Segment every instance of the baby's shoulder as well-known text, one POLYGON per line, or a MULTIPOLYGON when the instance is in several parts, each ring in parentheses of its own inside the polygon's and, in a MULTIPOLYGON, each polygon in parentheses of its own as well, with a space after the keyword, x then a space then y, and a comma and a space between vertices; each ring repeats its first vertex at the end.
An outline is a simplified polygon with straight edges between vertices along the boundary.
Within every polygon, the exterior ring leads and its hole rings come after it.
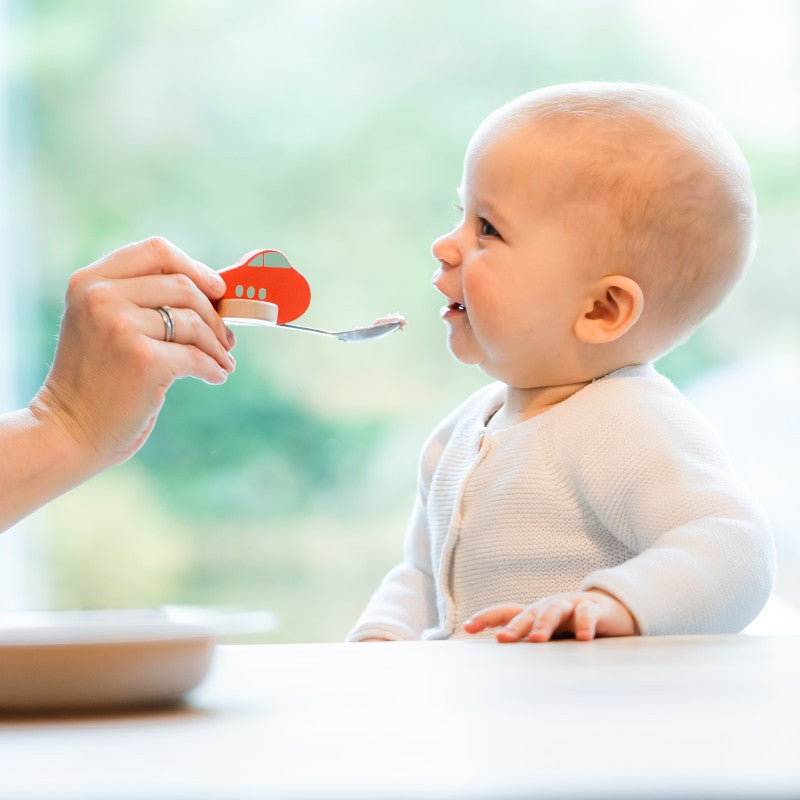
POLYGON ((656 420, 689 418, 693 420, 700 415, 688 400, 670 380, 661 374, 650 364, 622 368, 595 381, 582 392, 587 408, 593 408, 595 413, 611 419, 619 419, 634 424, 642 420, 649 422, 656 420))
POLYGON ((719 446, 719 440, 709 423, 671 381, 657 372, 652 365, 638 365, 623 368, 595 381, 565 402, 562 414, 555 424, 557 438, 566 446, 572 444, 585 453, 587 447, 601 449, 613 443, 617 450, 691 448, 698 446, 719 446))

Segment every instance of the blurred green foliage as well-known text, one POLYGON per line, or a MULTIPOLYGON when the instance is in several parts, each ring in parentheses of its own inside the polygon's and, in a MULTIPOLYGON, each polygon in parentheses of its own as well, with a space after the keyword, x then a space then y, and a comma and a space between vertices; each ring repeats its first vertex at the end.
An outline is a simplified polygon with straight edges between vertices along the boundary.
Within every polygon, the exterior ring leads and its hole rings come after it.
POLYGON ((382 432, 381 422, 328 420, 308 410, 298 401, 272 387, 263 375, 241 368, 234 379, 213 391, 195 382, 179 382, 173 389, 158 423, 160 434, 151 438, 142 449, 137 459, 157 479, 156 492, 173 513, 184 517, 227 518, 233 521, 259 518, 267 507, 270 514, 302 513, 310 507, 309 499, 349 490, 349 475, 357 474, 372 455, 382 432))
MULTIPOLYGON (((341 639, 380 577, 400 554, 404 522, 413 497, 417 453, 432 425, 485 377, 453 362, 446 351, 431 274, 430 242, 451 226, 464 145, 486 113, 518 93, 549 83, 584 79, 649 81, 671 85, 703 99, 709 88, 676 70, 682 42, 647 38, 636 3, 497 0, 489 6, 460 0, 203 0, 16 0, 7 4, 15 179, 27 189, 21 194, 41 300, 38 352, 26 381, 31 388, 47 371, 68 273, 123 243, 155 234, 165 235, 200 260, 219 268, 258 246, 281 248, 312 283, 313 299, 304 321, 324 327, 349 327, 398 310, 410 319, 406 332, 370 344, 350 345, 284 332, 238 329, 237 370, 222 388, 184 381, 172 388, 152 438, 132 461, 96 479, 52 506, 42 547, 49 570, 50 606, 95 606, 191 602, 270 606, 285 622, 273 640, 341 639)), ((779 150, 744 136, 761 197, 765 242, 745 291, 686 345, 663 360, 662 368, 679 383, 772 337, 797 336, 797 328, 764 327, 764 306, 793 315, 798 289, 775 281, 786 269, 785 249, 797 249, 798 147, 779 150)))

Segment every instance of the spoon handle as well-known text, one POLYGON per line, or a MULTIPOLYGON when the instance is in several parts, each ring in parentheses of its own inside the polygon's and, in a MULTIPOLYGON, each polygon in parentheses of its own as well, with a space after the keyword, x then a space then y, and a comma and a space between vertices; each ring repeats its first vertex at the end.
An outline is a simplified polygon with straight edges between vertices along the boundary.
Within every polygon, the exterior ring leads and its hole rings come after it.
POLYGON ((336 334, 332 332, 320 329, 287 323, 283 323, 276 325, 276 327, 289 328, 317 334, 327 336, 335 336, 336 334))

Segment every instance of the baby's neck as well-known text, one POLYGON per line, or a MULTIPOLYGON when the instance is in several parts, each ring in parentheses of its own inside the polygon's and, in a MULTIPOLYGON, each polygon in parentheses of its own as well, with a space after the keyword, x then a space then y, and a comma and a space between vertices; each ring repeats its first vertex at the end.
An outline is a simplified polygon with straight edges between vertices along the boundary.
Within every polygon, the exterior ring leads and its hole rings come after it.
POLYGON ((589 384, 589 381, 561 386, 532 388, 523 388, 507 386, 505 401, 488 423, 488 427, 494 431, 503 430, 540 414, 559 404, 589 384))

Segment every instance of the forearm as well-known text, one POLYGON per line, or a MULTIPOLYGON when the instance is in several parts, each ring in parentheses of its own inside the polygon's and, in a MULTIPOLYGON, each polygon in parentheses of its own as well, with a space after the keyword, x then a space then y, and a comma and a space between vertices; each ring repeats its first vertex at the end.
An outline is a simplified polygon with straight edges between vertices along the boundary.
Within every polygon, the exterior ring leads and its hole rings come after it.
POLYGON ((162 238, 156 237, 120 249, 71 276, 58 344, 50 373, 35 399, 23 410, 0 417, 0 530, 104 468, 126 460, 142 446, 152 430, 168 389, 176 379, 191 376, 212 384, 223 383, 236 364, 228 352, 236 341, 212 305, 225 291, 224 279, 162 238), (168 306, 173 324, 169 338, 161 311, 168 306))
POLYGON ((431 580, 427 574, 405 563, 395 568, 386 576, 348 637, 349 641, 384 640, 412 640, 419 639, 423 630, 431 626, 434 602, 432 595, 431 580))
POLYGON ((737 518, 732 512, 727 518, 701 520, 678 527, 660 537, 656 544, 619 566, 593 573, 582 583, 581 590, 600 589, 616 597, 629 608, 643 634, 732 633, 740 631, 755 618, 768 598, 772 586, 774 565, 774 550, 766 521, 754 512, 750 515, 742 513, 737 518))
POLYGON ((28 408, 0 416, 0 531, 5 530, 42 505, 83 481, 101 469, 99 457, 90 448, 81 446, 60 423, 58 419, 34 403, 28 408))

